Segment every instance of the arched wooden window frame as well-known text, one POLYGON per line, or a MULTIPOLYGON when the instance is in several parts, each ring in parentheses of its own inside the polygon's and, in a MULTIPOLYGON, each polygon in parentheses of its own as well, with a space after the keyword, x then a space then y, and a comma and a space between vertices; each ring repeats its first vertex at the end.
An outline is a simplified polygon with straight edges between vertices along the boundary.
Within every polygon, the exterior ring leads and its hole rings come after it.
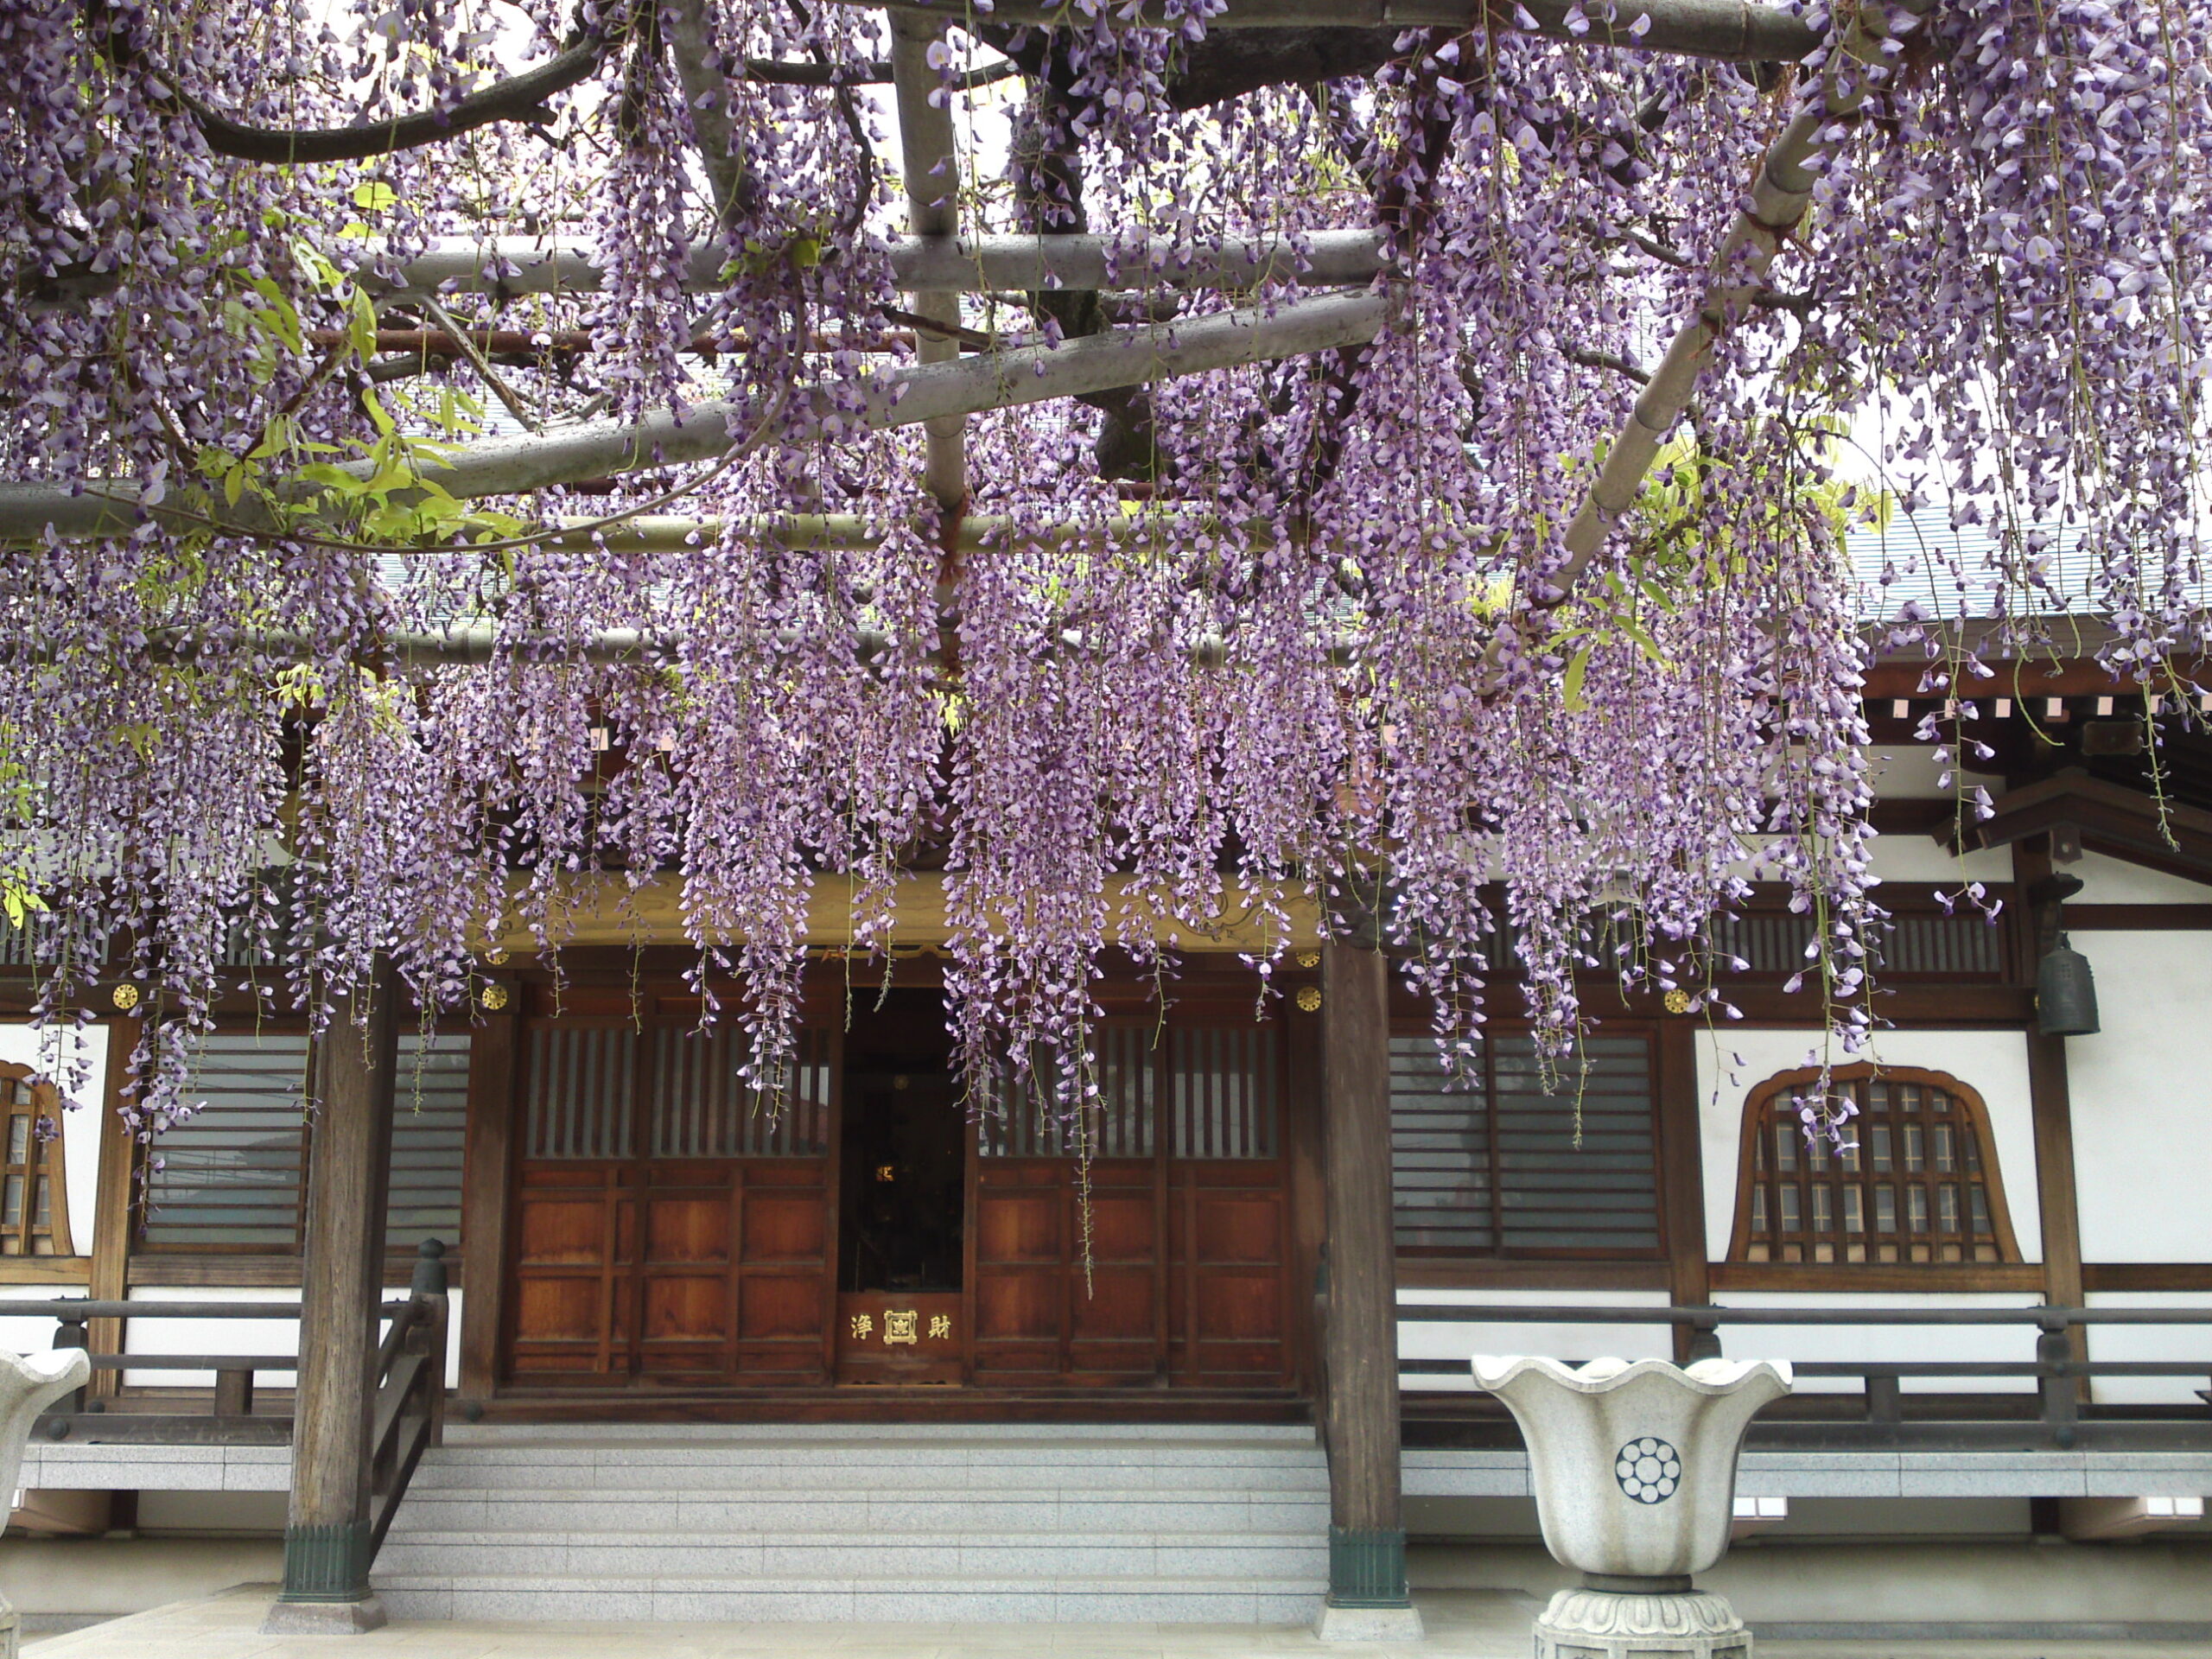
MULTIPOLYGON (((1757 1268, 1815 1266, 1847 1272, 1854 1268, 1937 1270, 1978 1265, 1970 1259, 1974 1234, 1963 1234, 1967 1249, 1960 1262, 1914 1262, 1903 1254, 1896 1262, 1874 1260, 1872 1247, 1878 1235, 1870 1224, 1864 1235, 1871 1249, 1866 1262, 1758 1262, 1751 1258, 1752 1202, 1761 1135, 1773 1122, 1776 1096, 1793 1093, 1819 1083, 1821 1070, 1807 1066, 1775 1074, 1753 1088, 1747 1095, 1740 1127, 1734 1217, 1727 1262, 1757 1268)), ((1952 1074, 1925 1069, 1861 1064, 1832 1069, 1827 1075, 1833 1084, 1873 1083, 1940 1089, 1955 1101, 1978 1147, 1998 1263, 2012 1264, 2023 1261, 2011 1221, 1999 1160, 1986 1104, 1976 1090, 1952 1074)), ((1909 1246, 1911 1233, 1900 1230, 1899 1243, 1909 1246)), ((1873 1172, 1858 1177, 1872 1187, 1873 1172)), ((1863 1118, 1853 1118, 1853 1134, 1863 1118)))
POLYGON ((0 1257, 65 1256, 73 1254, 67 1209, 66 1179, 60 1139, 60 1109, 58 1091, 28 1066, 13 1063, 0 1064, 0 1181, 22 1183, 20 1205, 15 1221, 4 1221, 4 1205, 0 1204, 0 1257), (23 1122, 23 1158, 15 1157, 17 1121, 23 1122), (38 1224, 39 1196, 44 1192, 48 1218, 43 1230, 38 1224), (37 1124, 49 1118, 54 1123, 54 1135, 41 1139, 37 1124))

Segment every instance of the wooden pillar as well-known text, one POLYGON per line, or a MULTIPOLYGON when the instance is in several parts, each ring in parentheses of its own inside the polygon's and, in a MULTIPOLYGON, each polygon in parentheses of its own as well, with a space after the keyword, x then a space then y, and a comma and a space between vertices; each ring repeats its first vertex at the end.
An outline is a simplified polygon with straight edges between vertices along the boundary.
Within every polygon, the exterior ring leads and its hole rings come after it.
POLYGON ((466 1120, 461 1236, 462 1284, 460 1382, 464 1414, 478 1407, 496 1391, 512 1166, 512 1133, 520 987, 496 980, 503 1001, 496 1011, 488 995, 483 999, 481 1022, 472 1033, 466 1120))
POLYGON ((1419 1632, 1407 1585, 1402 1501, 1391 1154, 1387 963, 1381 951, 1338 944, 1324 947, 1321 992, 1327 1264, 1323 1344, 1325 1371, 1325 1429, 1331 1482, 1330 1588, 1320 1627, 1324 1637, 1392 1640, 1419 1632))
MULTIPOLYGON (((1670 1300, 1677 1306, 1700 1306, 1710 1301, 1710 1268, 1702 1177, 1701 1100, 1697 1075, 1695 1046, 1700 1026, 1689 1017, 1667 1018, 1657 1029, 1657 1089, 1660 1165, 1664 1233, 1669 1254, 1670 1300)), ((1680 1323, 1674 1330, 1675 1357, 1678 1364, 1719 1356, 1718 1340, 1712 1332, 1680 1323)))
MULTIPOLYGON (((2039 1225, 2046 1303, 2056 1306, 2082 1306, 2084 1294, 2066 1039, 2044 1034, 2031 1023, 2025 1033, 2039 1225)), ((2046 839, 2035 838, 2035 845, 2016 842, 2013 848, 2015 894, 2024 920, 2023 976, 2028 985, 2034 985, 2042 947, 2035 917, 2025 899, 2029 890, 2054 874, 2046 839)), ((2076 1361, 2088 1358, 2087 1332, 2075 1325, 2065 1331, 2067 1353, 2076 1361)), ((2089 1385, 2084 1378, 2080 1391, 2086 1398, 2089 1385)))
MULTIPOLYGON (((107 1024, 106 1084, 97 1135, 98 1152, 93 1232, 90 1246, 87 1295, 93 1300, 120 1301, 127 1299, 129 1261, 137 1164, 137 1141, 122 1116, 129 1089, 127 1067, 146 1027, 141 1020, 121 1017, 107 1024)), ((124 1352, 124 1321, 101 1319, 89 1322, 87 1347, 94 1355, 124 1352)), ((111 1399, 118 1393, 122 1373, 104 1369, 94 1373, 86 1392, 88 1399, 111 1399)))
POLYGON ((382 1625, 385 1613, 369 1588, 372 1423, 374 1405, 396 1063, 395 981, 388 963, 381 959, 367 991, 338 1000, 317 1051, 317 1111, 311 1136, 292 1480, 285 1540, 283 1586, 264 1630, 269 1634, 359 1631, 382 1625))

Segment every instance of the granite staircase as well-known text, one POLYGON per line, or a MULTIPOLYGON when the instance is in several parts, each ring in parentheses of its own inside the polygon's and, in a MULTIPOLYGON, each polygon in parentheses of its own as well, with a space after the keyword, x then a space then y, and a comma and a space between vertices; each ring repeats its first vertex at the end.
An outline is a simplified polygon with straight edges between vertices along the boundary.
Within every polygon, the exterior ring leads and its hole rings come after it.
POLYGON ((1325 1463, 1310 1429, 1276 1427, 720 1426, 454 1426, 418 1467, 374 1568, 376 1588, 394 1618, 442 1619, 1299 1624, 1313 1618, 1326 1586, 1328 1503, 1325 1463))

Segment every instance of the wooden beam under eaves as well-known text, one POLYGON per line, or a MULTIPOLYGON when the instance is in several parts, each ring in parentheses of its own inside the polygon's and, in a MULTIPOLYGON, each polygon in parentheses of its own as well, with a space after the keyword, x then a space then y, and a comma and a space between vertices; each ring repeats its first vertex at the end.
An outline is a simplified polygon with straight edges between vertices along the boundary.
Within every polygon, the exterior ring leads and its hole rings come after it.
POLYGON ((1997 798, 1990 818, 1960 822, 1955 840, 1948 823, 1936 830, 1936 838, 1964 852, 2013 845, 2027 837, 2073 831, 2082 848, 2190 880, 2212 883, 2212 812, 2171 801, 2162 802, 2135 790, 2071 767, 2044 779, 2010 791, 1997 798))

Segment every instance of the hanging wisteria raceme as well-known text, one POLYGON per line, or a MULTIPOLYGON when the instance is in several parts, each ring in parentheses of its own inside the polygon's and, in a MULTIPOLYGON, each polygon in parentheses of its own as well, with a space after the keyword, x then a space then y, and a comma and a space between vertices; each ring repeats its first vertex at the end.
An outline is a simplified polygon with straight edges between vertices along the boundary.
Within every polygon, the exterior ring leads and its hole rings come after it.
POLYGON ((2106 661, 2152 687, 2211 638, 2202 586, 2212 23, 2198 7, 1989 0, 1793 7, 1798 64, 1648 50, 1688 29, 1659 0, 1405 32, 1239 29, 1233 0, 949 19, 912 92, 954 115, 957 148, 902 177, 885 13, 841 0, 233 8, 0 0, 0 714, 12 832, 1 874, 60 1024, 120 971, 149 1010, 136 1109, 149 1132, 192 1109, 182 1078, 213 998, 247 976, 316 1020, 387 958, 428 1009, 465 1004, 484 956, 592 937, 690 940, 706 1016, 738 1019, 763 1098, 780 1089, 810 950, 837 950, 861 985, 918 876, 944 880, 950 1018, 978 1100, 1024 1073, 1081 1122, 1102 963, 1172 974, 1177 948, 1234 938, 1266 974, 1306 923, 1394 950, 1462 1057, 1493 1013, 1532 1022, 1550 1064, 1570 1066, 1593 974, 1727 1015, 1728 915, 1770 880, 1808 920, 1804 982, 1844 1053, 1866 1043, 1882 914, 1872 873, 1860 677, 1876 645, 1921 644, 1933 692, 1980 668, 1923 614, 1872 637, 1844 533, 1883 493, 1838 480, 1839 433, 1879 424, 1891 502, 1999 525, 1994 564, 1956 583, 2016 649, 2064 601, 2107 624, 2106 661), (902 279, 899 212, 943 194, 963 232, 1048 265, 1105 240, 1082 276, 972 264, 902 279), (964 428, 965 502, 929 496, 914 410, 964 428), (2063 530, 2094 556, 2093 590, 2061 594, 2049 553, 2063 530), (909 296, 960 285, 957 326, 909 296), (1620 496, 1608 459, 1657 452, 1620 496), (950 334, 962 355, 916 367, 917 344, 950 334), (1344 266, 1344 232, 1374 232, 1375 261, 1344 266))

